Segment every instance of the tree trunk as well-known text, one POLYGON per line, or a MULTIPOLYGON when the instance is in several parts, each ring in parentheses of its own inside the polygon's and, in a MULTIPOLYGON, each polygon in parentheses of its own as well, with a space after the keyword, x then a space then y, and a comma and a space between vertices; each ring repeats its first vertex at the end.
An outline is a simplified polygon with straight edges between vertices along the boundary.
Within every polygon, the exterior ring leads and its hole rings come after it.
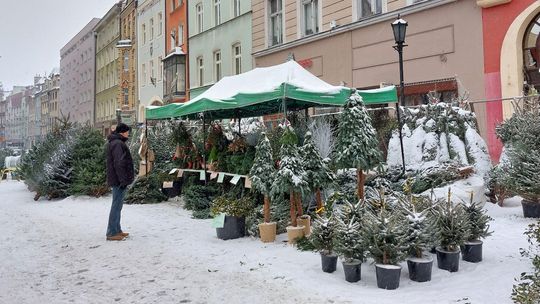
POLYGON ((269 223, 270 221, 270 200, 268 196, 266 194, 264 197, 264 221, 265 223, 269 223))
POLYGON ((291 226, 296 227, 297 227, 296 214, 296 208, 295 195, 292 189, 290 191, 290 212, 291 222, 291 226))
POLYGON ((358 168, 357 169, 357 183, 358 181, 357 188, 357 193, 359 200, 362 200, 364 197, 364 190, 365 176, 362 169, 358 168))
POLYGON ((319 188, 317 188, 316 193, 316 198, 317 210, 319 210, 321 209, 323 205, 322 198, 321 189, 319 188))
POLYGON ((303 210, 302 201, 300 193, 296 193, 296 201, 297 211, 298 217, 304 216, 303 215, 303 210))

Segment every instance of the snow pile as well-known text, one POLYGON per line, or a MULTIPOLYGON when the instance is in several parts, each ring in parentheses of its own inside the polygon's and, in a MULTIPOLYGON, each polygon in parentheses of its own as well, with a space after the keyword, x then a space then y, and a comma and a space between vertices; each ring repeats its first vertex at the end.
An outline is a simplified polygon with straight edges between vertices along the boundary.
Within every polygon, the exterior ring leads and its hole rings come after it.
MULTIPOLYGON (((474 113, 443 103, 432 105, 425 105, 417 109, 403 109, 404 113, 402 132, 406 166, 407 170, 415 171, 430 168, 445 163, 451 162, 461 166, 472 165, 480 176, 485 177, 491 168, 491 164, 486 144, 476 130, 476 118, 474 113)), ((400 167, 402 163, 399 139, 399 133, 395 131, 389 143, 387 162, 389 167, 400 167)))

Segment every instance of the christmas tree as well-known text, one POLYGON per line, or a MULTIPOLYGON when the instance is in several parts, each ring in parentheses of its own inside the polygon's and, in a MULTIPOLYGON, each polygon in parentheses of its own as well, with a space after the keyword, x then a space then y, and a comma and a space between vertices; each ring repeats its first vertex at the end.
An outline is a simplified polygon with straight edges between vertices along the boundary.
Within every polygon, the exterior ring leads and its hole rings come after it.
POLYGON ((344 219, 339 218, 337 222, 335 236, 335 250, 338 255, 343 258, 346 263, 350 263, 356 260, 362 261, 366 258, 364 253, 365 249, 364 245, 362 241, 362 236, 360 226, 360 220, 353 215, 349 220, 347 215, 344 219))
POLYGON ((291 224, 295 228, 297 225, 296 217, 303 215, 302 206, 299 197, 299 193, 305 192, 308 186, 306 179, 306 173, 302 164, 297 145, 297 138, 292 127, 288 126, 284 132, 281 141, 281 160, 279 169, 276 173, 272 187, 272 196, 278 197, 284 193, 289 193, 291 224))
POLYGON ((435 223, 435 233, 438 241, 443 250, 452 252, 459 251, 461 245, 469 238, 470 232, 470 226, 468 216, 465 212, 462 204, 453 204, 451 200, 451 194, 449 189, 447 201, 439 203, 433 210, 433 215, 435 223))
POLYGON ((370 256, 379 264, 389 264, 396 265, 404 259, 406 255, 406 241, 407 225, 401 213, 397 212, 391 212, 386 209, 387 199, 385 194, 382 193, 377 197, 372 198, 368 205, 367 209, 362 220, 362 229, 363 239, 370 256), (374 206, 380 206, 378 209, 374 206))
POLYGON ((428 215, 431 209, 425 209, 420 212, 417 208, 412 195, 406 196, 408 197, 403 196, 399 198, 400 206, 406 215, 407 226, 405 243, 407 247, 407 252, 412 256, 418 258, 422 258, 425 250, 431 247, 434 241, 431 233, 434 229, 433 224, 428 215))
POLYGON ((312 231, 312 233, 309 238, 314 249, 324 255, 331 255, 334 250, 334 240, 336 229, 335 217, 331 215, 326 217, 317 216, 314 221, 312 231))
POLYGON ((382 156, 380 151, 376 132, 371 123, 371 119, 368 114, 366 109, 362 103, 362 99, 357 93, 353 93, 344 109, 339 123, 337 140, 335 149, 336 153, 335 159, 338 165, 342 168, 357 168, 357 194, 359 199, 363 199, 364 195, 364 188, 365 176, 363 171, 374 168, 379 162, 382 156))
POLYGON ((101 133, 97 130, 89 126, 85 126, 78 130, 78 134, 76 143, 73 149, 73 164, 72 183, 70 186, 70 194, 75 195, 83 194, 98 197, 109 191, 106 180, 105 142, 101 133))
POLYGON ((264 223, 270 223, 270 195, 274 178, 275 171, 270 142, 265 133, 262 133, 261 138, 256 148, 255 160, 249 174, 252 184, 252 189, 264 195, 264 223))
POLYGON ((468 241, 475 241, 488 237, 493 233, 489 229, 489 222, 493 219, 485 213, 487 212, 480 204, 474 203, 472 199, 473 195, 471 193, 471 201, 467 204, 463 204, 464 210, 468 217, 469 225, 469 234, 468 241))
POLYGON ((73 165, 72 167, 73 154, 72 151, 76 140, 75 131, 76 130, 72 129, 64 132, 63 136, 60 136, 60 143, 43 166, 44 175, 38 193, 45 195, 50 199, 67 197, 69 195, 69 191, 72 180, 73 165))
POLYGON ((323 160, 313 140, 311 132, 308 131, 305 135, 304 142, 301 153, 303 165, 306 172, 306 178, 308 182, 308 188, 316 192, 317 210, 319 210, 323 205, 321 195, 321 189, 330 183, 335 179, 335 174, 328 168, 328 162, 323 160))
POLYGON ((158 203, 164 201, 168 199, 166 195, 162 193, 161 188, 161 182, 159 179, 158 174, 155 170, 144 176, 139 176, 135 181, 129 188, 126 194, 124 201, 127 204, 151 204, 158 203))

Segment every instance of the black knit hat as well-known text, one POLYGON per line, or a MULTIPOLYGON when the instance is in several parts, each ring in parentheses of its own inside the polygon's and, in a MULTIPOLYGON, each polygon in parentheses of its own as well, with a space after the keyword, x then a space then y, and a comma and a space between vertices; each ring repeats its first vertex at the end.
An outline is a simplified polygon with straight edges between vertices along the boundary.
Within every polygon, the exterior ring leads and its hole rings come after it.
POLYGON ((115 133, 123 133, 129 131, 130 131, 131 128, 127 125, 123 123, 119 123, 116 127, 115 129, 115 133))

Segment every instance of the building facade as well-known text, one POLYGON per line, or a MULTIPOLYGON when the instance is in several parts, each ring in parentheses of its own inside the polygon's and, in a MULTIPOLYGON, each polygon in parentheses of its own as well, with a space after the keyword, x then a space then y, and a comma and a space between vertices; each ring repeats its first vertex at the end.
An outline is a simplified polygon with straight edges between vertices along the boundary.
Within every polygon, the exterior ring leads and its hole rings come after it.
POLYGON ((27 104, 26 106, 27 97, 32 95, 27 91, 31 91, 31 87, 15 86, 11 94, 7 96, 6 101, 6 146, 10 148, 20 149, 24 149, 24 139, 26 138, 28 121, 27 120, 27 104))
POLYGON ((94 121, 95 87, 95 37, 93 32, 94 28, 99 22, 100 18, 94 18, 60 50, 60 72, 62 76, 60 82, 59 111, 64 115, 69 117, 71 122, 76 122, 82 124, 88 123, 92 125, 94 121))
MULTIPOLYGON (((292 57, 305 68, 328 83, 363 89, 376 88, 386 84, 399 84, 399 72, 398 53, 392 48, 395 44, 391 24, 399 14, 408 22, 406 41, 407 46, 403 50, 404 61, 405 105, 415 105, 427 102, 430 92, 444 101, 457 100, 466 95, 471 100, 485 99, 485 87, 483 82, 477 80, 483 78, 484 53, 479 43, 483 38, 482 19, 482 9, 474 1, 456 0, 339 0, 284 1, 280 0, 252 0, 253 33, 252 37, 254 61, 257 67, 279 64, 292 57)), ((481 133, 485 138, 487 131, 485 104, 477 104, 475 108, 481 133)))
POLYGON ((52 132, 58 125, 59 121, 63 118, 64 114, 60 112, 59 104, 60 80, 60 76, 57 71, 53 71, 45 81, 46 92, 47 96, 48 114, 47 133, 52 132))
POLYGON ((122 1, 112 7, 98 23, 94 30, 96 37, 96 86, 95 119, 94 126, 105 134, 109 133, 112 126, 116 124, 117 120, 116 110, 118 109, 119 90, 118 64, 119 65, 117 45, 120 35, 120 14, 122 6, 122 1))
POLYGON ((138 43, 137 42, 138 54, 138 78, 139 100, 139 113, 138 118, 139 122, 144 122, 144 107, 150 105, 163 103, 163 59, 165 55, 165 0, 144 0, 138 2, 137 13, 138 43))
POLYGON ((119 54, 118 74, 119 78, 119 89, 118 102, 120 110, 120 120, 129 125, 133 125, 136 121, 136 110, 138 106, 137 68, 137 39, 136 35, 137 27, 137 9, 138 1, 134 0, 126 0, 122 5, 122 9, 120 15, 120 22, 121 26, 120 37, 117 47, 119 54))
MULTIPOLYGON (((217 0, 207 1, 197 0, 188 2, 189 44, 189 88, 191 100, 223 77, 242 73, 252 69, 252 30, 258 30, 252 24, 252 1, 226 0, 217 0)), ((259 8, 254 4, 254 9, 259 8)))
POLYGON ((486 103, 488 128, 487 139, 492 159, 498 160, 502 149, 502 144, 496 137, 495 128, 502 120, 510 117, 514 111, 511 99, 517 96, 527 95, 533 87, 538 93, 540 89, 540 24, 540 2, 532 0, 476 0, 477 5, 482 8, 482 24, 484 29, 483 38, 484 53, 483 82, 485 87, 486 99, 497 101, 486 103))
POLYGON ((4 148, 6 143, 5 131, 6 121, 6 102, 4 93, 4 89, 2 84, 0 81, 0 148, 4 148))
POLYGON ((187 64, 188 44, 187 2, 180 0, 170 0, 165 2, 166 27, 165 30, 165 45, 166 55, 163 61, 164 74, 163 95, 165 103, 182 102, 189 100, 188 82, 188 68, 187 64))

